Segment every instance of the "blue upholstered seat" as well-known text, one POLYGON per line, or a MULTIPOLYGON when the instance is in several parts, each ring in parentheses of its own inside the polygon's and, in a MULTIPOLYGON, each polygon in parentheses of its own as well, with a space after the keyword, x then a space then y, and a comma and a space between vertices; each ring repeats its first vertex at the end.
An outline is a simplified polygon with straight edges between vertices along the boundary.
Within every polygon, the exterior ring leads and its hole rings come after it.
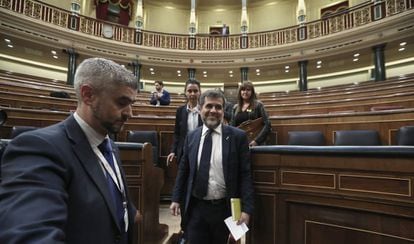
POLYGON ((404 126, 400 128, 397 133, 397 145, 407 145, 414 146, 414 126, 404 126))
POLYGON ((130 142, 144 143, 146 142, 151 143, 153 152, 153 159, 154 165, 159 166, 159 150, 158 135, 157 131, 128 131, 127 136, 127 141, 130 142))
POLYGON ((325 145, 325 139, 324 134, 320 131, 289 131, 288 134, 288 144, 291 145, 299 145, 316 146, 320 146, 325 145))
POLYGON ((340 131, 336 131, 334 134, 334 145, 349 146, 376 146, 381 145, 381 141, 380 138, 378 131, 374 130, 342 130, 340 131))

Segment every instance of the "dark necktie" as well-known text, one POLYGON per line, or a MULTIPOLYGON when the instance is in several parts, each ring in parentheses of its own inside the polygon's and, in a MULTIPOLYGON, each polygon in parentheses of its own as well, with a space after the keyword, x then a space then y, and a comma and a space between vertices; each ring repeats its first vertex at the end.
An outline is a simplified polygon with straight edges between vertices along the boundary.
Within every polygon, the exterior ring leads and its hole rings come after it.
MULTIPOLYGON (((123 232, 125 228, 124 217, 124 210, 123 205, 122 194, 118 188, 109 174, 108 171, 106 175, 108 187, 113 201, 113 203, 116 208, 117 221, 118 221, 121 228, 122 233, 123 232)), ((108 139, 104 139, 104 140, 98 147, 98 148, 101 152, 109 164, 116 176, 116 174, 112 153, 112 149, 110 141, 108 139)))
POLYGON ((212 134, 213 130, 209 129, 204 139, 204 140, 200 162, 198 172, 196 178, 196 182, 195 186, 194 193, 196 197, 201 199, 205 197, 207 194, 209 175, 210 164, 212 148, 212 134))

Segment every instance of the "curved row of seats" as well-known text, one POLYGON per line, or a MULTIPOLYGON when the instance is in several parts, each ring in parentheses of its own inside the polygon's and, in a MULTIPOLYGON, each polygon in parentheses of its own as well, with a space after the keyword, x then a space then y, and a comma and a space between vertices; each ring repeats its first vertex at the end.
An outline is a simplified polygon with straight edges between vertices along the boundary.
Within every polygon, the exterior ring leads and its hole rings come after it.
MULTIPOLYGON (((327 101, 315 101, 311 102, 297 101, 290 103, 268 104, 265 105, 270 116, 288 115, 311 114, 344 113, 348 113, 364 111, 409 108, 414 107, 414 85, 412 90, 408 89, 404 91, 402 90, 394 93, 363 97, 345 99, 334 99, 327 101)), ((48 109, 64 111, 70 111, 76 109, 76 100, 73 98, 55 98, 48 95, 43 95, 31 93, 27 93, 21 90, 14 91, 14 88, 7 88, 7 85, 0 79, 1 86, 0 91, 0 105, 24 108, 48 109)), ((161 116, 173 116, 178 105, 185 103, 177 101, 175 105, 167 106, 160 106, 156 108, 142 101, 139 101, 134 107, 134 114, 149 114, 161 116)), ((35 87, 28 87, 21 85, 26 89, 30 90, 39 89, 35 87)), ((50 93, 52 90, 45 90, 50 93)))
MULTIPOLYGON (((320 124, 329 125, 329 129, 322 130, 328 139, 326 145, 334 145, 334 141, 331 137, 333 131, 353 129, 361 130, 372 129, 380 130, 382 144, 394 145, 386 134, 391 134, 390 130, 397 130, 400 126, 412 125, 412 116, 408 116, 411 112, 409 108, 414 108, 414 87, 411 81, 396 79, 382 82, 367 82, 367 86, 361 83, 358 88, 367 88, 371 93, 377 85, 379 96, 361 97, 344 100, 338 99, 329 101, 327 100, 308 102, 299 101, 292 104, 278 104, 266 105, 271 120, 274 133, 278 133, 278 144, 288 144, 286 133, 290 131, 305 131, 318 129, 320 124), (335 124, 345 120, 352 124, 361 121, 361 126, 340 126, 335 124), (383 127, 372 124, 381 122, 382 119, 389 121, 383 127), (391 109, 390 113, 381 113, 385 110, 391 109), (368 122, 365 116, 373 117, 368 122), (395 125, 390 125, 391 121, 396 121, 395 125)), ((34 124, 45 126, 53 121, 49 118, 64 118, 68 114, 47 113, 48 110, 56 110, 66 112, 73 111, 76 107, 76 99, 54 98, 50 97, 2 90, 6 86, 1 86, 0 93, 0 106, 7 106, 11 111, 13 107, 33 109, 33 114, 42 111, 42 116, 46 117, 44 122, 34 124)), ((161 132, 168 134, 168 142, 172 137, 175 111, 177 106, 161 106, 157 107, 141 104, 136 104, 133 109, 135 115, 126 125, 127 130, 156 130, 159 134, 158 136, 161 140, 161 132)), ((14 113, 12 121, 22 121, 20 125, 30 125, 30 118, 23 118, 22 114, 29 110, 22 109, 8 112, 14 113)), ((22 82, 19 86, 34 90, 34 86, 42 88, 41 81, 36 85, 36 81, 32 79, 26 83, 22 82)), ((49 84, 43 88, 49 92, 56 84, 49 84)), ((298 97, 308 97, 307 93, 296 92, 298 97)), ((127 140, 127 134, 123 132, 118 139, 127 140)), ((18 77, 13 77, 14 81, 9 83, 18 84, 18 77)), ((341 85, 342 92, 347 89, 346 85, 341 85)), ((315 93, 315 98, 325 95, 315 93)), ((338 92, 339 88, 331 88, 332 91, 338 92)), ((357 89, 356 85, 349 85, 353 89, 357 89)), ((355 90, 355 94, 360 93, 355 90)))
POLYGON ((377 90, 386 89, 393 84, 394 86, 403 85, 409 83, 414 79, 414 74, 410 74, 403 76, 391 77, 384 81, 379 82, 377 81, 367 81, 350 84, 344 84, 324 87, 322 88, 317 88, 309 89, 306 91, 292 90, 294 91, 272 92, 265 92, 259 94, 259 98, 263 100, 266 99, 271 99, 278 98, 282 99, 297 98, 309 96, 315 97, 328 96, 332 94, 340 95, 346 92, 350 94, 366 91, 364 90, 379 89, 377 90))
MULTIPOLYGON (((334 136, 334 145, 339 146, 378 146, 382 145, 378 131, 374 130, 341 130, 339 131, 335 131, 334 136)), ((326 145, 325 135, 320 131, 288 131, 288 145, 315 146, 322 146, 326 145)), ((403 126, 398 129, 397 134, 397 141, 396 145, 414 146, 414 126, 403 126)))

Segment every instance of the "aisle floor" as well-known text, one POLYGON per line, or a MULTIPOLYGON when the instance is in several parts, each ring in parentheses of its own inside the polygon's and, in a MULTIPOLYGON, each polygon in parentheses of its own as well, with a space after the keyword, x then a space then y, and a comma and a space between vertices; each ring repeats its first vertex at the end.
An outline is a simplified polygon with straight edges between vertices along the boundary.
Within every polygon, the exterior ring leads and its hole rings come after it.
MULTIPOLYGON (((179 232, 181 228, 180 227, 180 220, 181 220, 180 216, 172 216, 169 209, 169 203, 162 203, 164 202, 160 203, 159 218, 159 222, 163 224, 167 224, 169 228, 168 236, 164 239, 163 244, 166 244, 172 235, 179 232)), ((241 244, 245 244, 245 239, 244 236, 241 240, 241 244)))

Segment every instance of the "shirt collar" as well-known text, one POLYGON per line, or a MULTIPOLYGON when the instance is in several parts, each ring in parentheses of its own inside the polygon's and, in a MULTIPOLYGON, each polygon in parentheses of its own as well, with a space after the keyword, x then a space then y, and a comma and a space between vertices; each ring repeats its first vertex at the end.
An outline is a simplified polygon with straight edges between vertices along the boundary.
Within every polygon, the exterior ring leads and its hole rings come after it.
POLYGON ((104 139, 108 137, 107 135, 105 136, 103 136, 97 132, 85 121, 75 112, 74 115, 74 117, 77 122, 80 126, 82 130, 85 134, 89 142, 92 147, 97 147, 104 139))
MULTIPOLYGON (((222 133, 222 124, 220 123, 217 127, 213 129, 214 132, 220 134, 222 133)), ((203 136, 205 136, 209 129, 205 124, 203 124, 202 133, 203 136)))
POLYGON ((200 108, 198 104, 196 107, 195 107, 191 109, 188 103, 187 102, 186 109, 188 112, 198 112, 199 113, 200 112, 200 108))

